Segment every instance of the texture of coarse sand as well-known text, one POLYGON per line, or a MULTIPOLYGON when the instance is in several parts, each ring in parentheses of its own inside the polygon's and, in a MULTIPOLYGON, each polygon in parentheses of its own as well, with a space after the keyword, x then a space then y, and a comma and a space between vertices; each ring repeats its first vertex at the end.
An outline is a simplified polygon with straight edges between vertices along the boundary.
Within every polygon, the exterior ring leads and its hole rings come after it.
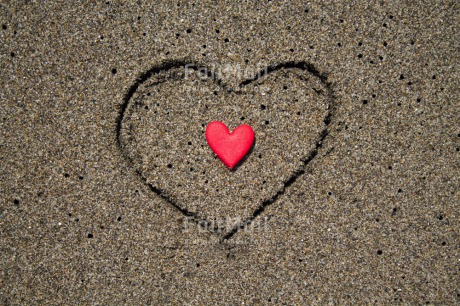
POLYGON ((454 305, 460 303, 460 222, 460 68, 460 2, 453 1, 262 1, 173 1, 3 1, 0 6, 0 305, 72 305, 169 304, 173 305, 314 304, 423 304, 454 305), (245 122, 254 128, 256 140, 248 156, 230 172, 207 146, 204 131, 208 122, 221 120, 232 129, 245 122))

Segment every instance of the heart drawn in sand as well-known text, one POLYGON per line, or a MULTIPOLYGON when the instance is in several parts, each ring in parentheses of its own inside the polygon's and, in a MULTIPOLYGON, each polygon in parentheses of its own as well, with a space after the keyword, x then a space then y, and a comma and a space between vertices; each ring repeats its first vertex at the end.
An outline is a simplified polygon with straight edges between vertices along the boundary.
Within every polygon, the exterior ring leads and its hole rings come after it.
POLYGON ((230 132, 228 128, 224 123, 218 121, 214 121, 209 123, 206 129, 206 138, 210 147, 213 151, 229 169, 232 169, 249 151, 254 141, 254 132, 250 125, 244 124, 239 126, 231 132, 230 132))
POLYGON ((139 178, 151 191, 165 200, 188 218, 218 234, 224 239, 229 238, 243 226, 257 219, 269 205, 273 204, 299 176, 305 172, 307 166, 319 153, 328 134, 335 107, 333 93, 325 75, 308 62, 290 62, 273 65, 254 74, 254 78, 241 80, 239 84, 232 87, 206 66, 182 61, 170 61, 153 67, 139 76, 128 90, 120 109, 117 128, 117 143, 122 155, 139 178), (222 162, 232 170, 228 171, 222 166, 222 162), (230 133, 227 127, 236 128, 230 133))

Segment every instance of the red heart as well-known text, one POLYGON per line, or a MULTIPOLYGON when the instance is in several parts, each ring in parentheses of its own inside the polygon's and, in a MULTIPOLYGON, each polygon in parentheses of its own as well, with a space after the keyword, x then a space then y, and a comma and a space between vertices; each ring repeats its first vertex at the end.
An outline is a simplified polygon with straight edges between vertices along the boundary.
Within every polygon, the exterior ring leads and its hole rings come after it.
POLYGON ((228 128, 224 123, 217 121, 213 121, 207 125, 206 132, 206 138, 209 145, 214 152, 229 169, 232 169, 249 151, 253 143, 255 137, 254 132, 251 126, 244 124, 239 126, 231 132, 230 132, 228 128))

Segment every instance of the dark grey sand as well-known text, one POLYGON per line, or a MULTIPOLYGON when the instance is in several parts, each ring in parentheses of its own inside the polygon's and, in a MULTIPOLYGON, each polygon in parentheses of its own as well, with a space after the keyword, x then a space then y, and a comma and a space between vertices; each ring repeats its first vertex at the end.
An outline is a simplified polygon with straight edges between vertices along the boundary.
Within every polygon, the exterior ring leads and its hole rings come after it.
POLYGON ((0 4, 0 156, 1 304, 67 304, 197 304, 460 304, 460 242, 459 235, 460 171, 459 34, 460 4, 456 1, 432 1, 415 4, 411 1, 375 2, 340 1, 236 3, 202 3, 78 2, 11 1, 0 4), (244 122, 253 125, 257 138, 251 152, 235 170, 229 171, 210 151, 203 134, 206 124, 214 120, 224 121, 232 129, 244 122), (244 82, 266 66, 270 73, 253 81, 244 82), (216 74, 203 79, 197 66, 216 74), (184 64, 197 65, 186 78, 184 64))

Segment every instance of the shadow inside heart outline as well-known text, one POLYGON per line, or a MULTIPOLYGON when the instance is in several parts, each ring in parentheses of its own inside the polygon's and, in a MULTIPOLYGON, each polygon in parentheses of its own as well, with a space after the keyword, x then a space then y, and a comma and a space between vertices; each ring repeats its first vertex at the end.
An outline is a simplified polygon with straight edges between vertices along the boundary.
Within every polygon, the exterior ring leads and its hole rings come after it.
MULTIPOLYGON (((224 232, 221 241, 231 238, 240 229, 249 224, 266 209, 265 208, 275 202, 297 178, 305 172, 305 167, 317 156, 318 152, 329 132, 329 128, 335 109, 335 98, 331 89, 331 85, 327 80, 326 75, 320 73, 312 64, 302 61, 297 62, 286 62, 270 66, 258 72, 254 78, 245 80, 239 84, 239 88, 254 82, 270 73, 280 69, 299 69, 310 74, 320 80, 326 89, 327 103, 327 111, 323 119, 324 127, 320 133, 314 147, 305 158, 301 158, 301 166, 294 171, 287 179, 283 181, 283 187, 278 190, 269 198, 263 201, 254 211, 251 216, 232 228, 230 231, 224 232)), ((204 65, 196 64, 190 64, 192 61, 182 60, 173 60, 164 62, 158 66, 154 66, 142 74, 137 78, 124 97, 124 101, 120 108, 116 130, 117 144, 123 156, 134 169, 139 178, 155 193, 172 205, 184 215, 198 224, 214 232, 221 234, 221 230, 216 224, 213 228, 209 228, 209 224, 213 224, 204 219, 199 216, 199 212, 193 212, 183 207, 166 192, 150 183, 147 178, 139 169, 135 167, 135 163, 129 155, 121 138, 121 132, 125 115, 131 100, 139 87, 150 78, 155 75, 177 68, 187 67, 201 72, 205 71, 208 77, 221 87, 229 92, 238 92, 224 84, 220 78, 216 77, 215 73, 204 65)))

